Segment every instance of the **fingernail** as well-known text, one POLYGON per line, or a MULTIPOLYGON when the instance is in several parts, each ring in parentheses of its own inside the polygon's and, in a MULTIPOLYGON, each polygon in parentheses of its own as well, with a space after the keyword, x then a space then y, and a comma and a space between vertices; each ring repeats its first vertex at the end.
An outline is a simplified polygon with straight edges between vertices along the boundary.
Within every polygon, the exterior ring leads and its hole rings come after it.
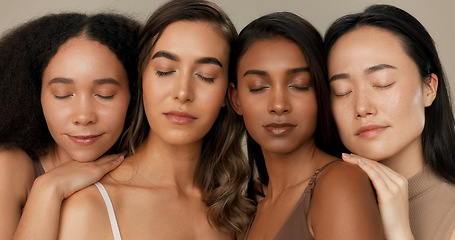
POLYGON ((358 160, 359 164, 360 165, 365 165, 365 162, 360 159, 358 160))
POLYGON ((346 153, 342 153, 342 158, 345 159, 349 159, 353 156, 351 155, 346 153))

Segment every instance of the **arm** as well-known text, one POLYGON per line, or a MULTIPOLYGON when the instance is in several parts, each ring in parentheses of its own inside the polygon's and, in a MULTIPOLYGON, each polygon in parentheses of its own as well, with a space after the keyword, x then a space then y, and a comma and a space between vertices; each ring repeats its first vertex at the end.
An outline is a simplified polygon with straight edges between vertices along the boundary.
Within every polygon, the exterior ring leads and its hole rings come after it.
POLYGON ((14 237, 14 239, 57 239, 62 201, 70 196, 74 193, 92 184, 100 179, 108 172, 120 165, 123 160, 123 155, 109 155, 101 158, 93 162, 85 163, 74 161, 68 162, 57 167, 36 179, 31 191, 14 237))
POLYGON ((361 169, 367 173, 373 184, 377 194, 378 202, 384 228, 387 239, 393 240, 410 239, 414 239, 411 231, 409 219, 408 181, 405 178, 379 162, 363 158, 356 155, 343 154, 343 160, 358 165, 361 169))
POLYGON ((312 231, 315 239, 349 239, 353 240, 358 239, 385 239, 380 216, 373 189, 367 175, 360 169, 353 165, 340 162, 327 167, 318 177, 314 188, 308 216, 308 222, 310 231, 312 231))
POLYGON ((0 223, 0 239, 11 239, 12 236, 16 228, 22 213, 22 209, 26 202, 28 193, 33 183, 34 177, 33 163, 26 153, 19 149, 0 149, 0 210, 1 214, 0 223))

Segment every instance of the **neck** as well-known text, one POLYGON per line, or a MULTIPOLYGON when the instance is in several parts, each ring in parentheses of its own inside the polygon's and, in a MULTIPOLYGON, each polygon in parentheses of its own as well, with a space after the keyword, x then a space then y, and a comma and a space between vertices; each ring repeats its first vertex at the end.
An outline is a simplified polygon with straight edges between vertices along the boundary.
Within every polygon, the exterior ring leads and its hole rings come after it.
POLYGON ((313 141, 312 143, 301 147, 293 152, 287 153, 274 153, 263 150, 264 158, 269 178, 269 183, 267 189, 267 196, 270 197, 277 196, 287 189, 291 188, 305 182, 311 178, 318 166, 317 156, 320 150, 315 145, 313 141))
POLYGON ((39 158, 40 161, 46 173, 52 169, 72 160, 71 157, 66 154, 65 154, 55 143, 48 147, 48 153, 45 155, 39 158))
POLYGON ((404 149, 398 153, 389 158, 383 160, 380 162, 406 178, 409 179, 415 175, 419 172, 425 167, 425 163, 421 141, 419 136, 419 138, 404 149))
POLYGON ((132 156, 134 162, 133 165, 136 165, 138 176, 144 176, 144 180, 150 181, 151 179, 153 185, 170 186, 174 186, 180 189, 193 189, 196 187, 195 182, 195 172, 200 158, 202 147, 202 141, 185 145, 172 145, 165 142, 153 134, 149 134, 145 142, 141 145, 136 154, 132 156))

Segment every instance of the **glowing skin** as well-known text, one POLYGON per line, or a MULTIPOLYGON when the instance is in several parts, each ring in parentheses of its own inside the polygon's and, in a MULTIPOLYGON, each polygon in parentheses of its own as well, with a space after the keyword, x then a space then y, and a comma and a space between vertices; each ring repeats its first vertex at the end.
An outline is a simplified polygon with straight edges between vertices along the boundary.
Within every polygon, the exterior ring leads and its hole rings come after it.
POLYGON ((328 63, 331 90, 332 108, 336 122, 342 141, 349 150, 364 157, 383 162, 383 163, 407 177, 411 176, 423 167, 421 136, 425 122, 425 107, 431 105, 437 86, 437 78, 432 82, 428 76, 423 82, 416 64, 405 52, 401 40, 395 35, 388 31, 373 27, 360 27, 344 35, 334 44, 329 56, 328 63), (405 162, 397 159, 407 159, 405 162))
POLYGON ((298 45, 284 38, 279 38, 268 40, 261 40, 253 43, 245 54, 240 60, 237 75, 238 82, 237 93, 232 100, 234 105, 238 105, 237 112, 243 116, 246 127, 249 133, 262 148, 264 152, 287 153, 292 152, 299 148, 304 148, 309 144, 314 144, 313 137, 317 122, 317 106, 315 94, 307 62, 298 45))
POLYGON ((200 22, 179 21, 169 25, 163 32, 150 54, 151 58, 143 73, 143 95, 144 107, 151 130, 150 134, 171 145, 182 145, 194 143, 202 144, 202 140, 214 123, 222 106, 223 106, 227 88, 227 79, 229 47, 223 36, 208 23, 200 22))
POLYGON ((69 40, 61 46, 56 54, 50 61, 43 74, 42 81, 41 101, 45 118, 50 132, 56 143, 56 153, 61 162, 73 159, 82 162, 93 161, 106 152, 117 140, 122 132, 130 97, 127 76, 123 66, 114 53, 110 51, 107 47, 96 41, 89 40, 83 37, 77 37, 69 40))

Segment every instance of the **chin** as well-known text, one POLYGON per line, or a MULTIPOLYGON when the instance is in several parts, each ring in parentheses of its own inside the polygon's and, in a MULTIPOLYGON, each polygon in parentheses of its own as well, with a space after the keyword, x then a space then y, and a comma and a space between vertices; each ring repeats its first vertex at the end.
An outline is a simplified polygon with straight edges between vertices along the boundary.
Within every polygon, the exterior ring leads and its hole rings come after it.
POLYGON ((84 163, 89 162, 95 161, 97 159, 103 155, 103 153, 91 152, 89 153, 82 153, 72 154, 72 156, 73 160, 84 163))

